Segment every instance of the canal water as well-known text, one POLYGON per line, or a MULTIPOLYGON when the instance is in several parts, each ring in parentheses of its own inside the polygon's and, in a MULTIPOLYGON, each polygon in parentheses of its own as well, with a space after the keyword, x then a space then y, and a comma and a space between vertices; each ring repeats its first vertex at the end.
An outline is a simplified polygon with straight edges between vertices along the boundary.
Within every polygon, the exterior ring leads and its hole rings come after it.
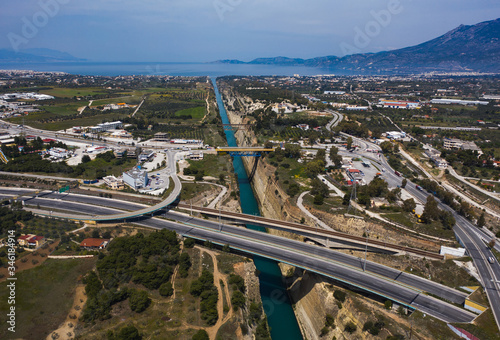
MULTIPOLYGON (((254 262, 259 273, 260 291, 263 305, 271 331, 271 336, 273 340, 301 340, 303 339, 288 296, 282 280, 282 276, 277 262, 262 257, 254 256, 254 262)), ((241 157, 233 157, 233 164, 234 170, 237 175, 240 194, 240 200, 243 213, 255 215, 260 215, 257 201, 255 197, 242 161, 241 157)), ((223 124, 230 124, 229 120, 220 94, 217 87, 215 79, 212 79, 219 111, 223 124)), ((228 146, 238 146, 233 131, 225 131, 228 146)), ((251 229, 266 232, 264 228, 258 226, 248 225, 246 227, 251 229)))

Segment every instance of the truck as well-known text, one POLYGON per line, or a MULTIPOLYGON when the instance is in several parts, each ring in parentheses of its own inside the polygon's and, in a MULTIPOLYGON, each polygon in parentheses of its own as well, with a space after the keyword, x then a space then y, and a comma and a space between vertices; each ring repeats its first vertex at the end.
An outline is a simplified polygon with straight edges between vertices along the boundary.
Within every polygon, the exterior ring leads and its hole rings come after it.
POLYGON ((416 189, 420 191, 424 190, 423 189, 420 185, 416 185, 416 189))

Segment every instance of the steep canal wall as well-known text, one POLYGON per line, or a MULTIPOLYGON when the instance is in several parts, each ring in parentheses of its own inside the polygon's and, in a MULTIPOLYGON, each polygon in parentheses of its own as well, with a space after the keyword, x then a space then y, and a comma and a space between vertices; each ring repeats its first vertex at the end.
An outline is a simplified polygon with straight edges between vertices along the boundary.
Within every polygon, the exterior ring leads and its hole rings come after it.
MULTIPOLYGON (((294 313, 300 325, 304 338, 320 340, 321 329, 324 327, 326 314, 331 313, 335 305, 332 294, 325 288, 326 284, 322 278, 315 274, 304 273, 300 270, 295 270, 294 275, 286 280, 287 288, 294 307, 294 313)), ((259 162, 253 179, 251 183, 255 198, 257 199, 262 216, 295 222, 299 222, 303 218, 307 221, 308 217, 303 214, 301 210, 292 204, 292 199, 278 185, 274 179, 275 168, 263 162, 259 162)), ((239 130, 234 134, 239 146, 254 146, 257 142, 253 131, 239 130)), ((231 124, 247 124, 244 117, 232 111, 226 110, 227 115, 231 124)), ((269 233, 296 239, 302 239, 298 235, 270 229, 269 233)), ((254 158, 250 157, 242 157, 243 163, 249 174, 253 166, 254 158)), ((293 268, 285 264, 280 264, 282 275, 289 276, 293 268)), ((220 88, 224 100, 232 100, 231 95, 227 89, 220 88)))

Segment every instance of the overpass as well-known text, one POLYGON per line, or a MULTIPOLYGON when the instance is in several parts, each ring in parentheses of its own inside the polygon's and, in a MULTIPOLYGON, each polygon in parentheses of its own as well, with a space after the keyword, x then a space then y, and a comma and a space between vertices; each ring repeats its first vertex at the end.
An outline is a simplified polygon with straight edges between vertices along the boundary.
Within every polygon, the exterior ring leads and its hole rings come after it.
POLYGON ((221 210, 183 204, 177 204, 178 208, 213 216, 219 216, 222 218, 229 219, 247 224, 251 224, 269 228, 276 229, 315 238, 324 239, 325 241, 333 239, 341 240, 356 244, 363 247, 366 245, 380 250, 407 253, 438 260, 443 260, 444 256, 434 252, 399 245, 386 242, 348 234, 336 231, 320 229, 297 223, 273 219, 257 216, 221 210))
MULTIPOLYGON (((252 255, 261 256, 285 263, 328 277, 357 289, 394 301, 411 309, 417 309, 432 316, 447 322, 472 322, 476 315, 445 301, 440 300, 425 294, 427 292, 454 303, 463 304, 467 294, 420 277, 372 262, 368 262, 365 269, 361 259, 351 255, 345 254, 302 242, 243 228, 225 225, 221 228, 217 222, 192 217, 177 213, 177 218, 169 213, 168 219, 174 218, 174 221, 152 218, 137 220, 135 224, 157 229, 165 228, 176 231, 180 235, 206 241, 210 241, 215 244, 224 245, 228 244, 233 249, 252 255)), ((71 211, 86 212, 97 211, 101 214, 116 215, 116 208, 106 208, 110 205, 120 204, 117 200, 101 198, 94 198, 93 205, 61 200, 56 200, 45 198, 35 198, 33 203, 46 207, 71 211)), ((130 209, 134 204, 127 203, 130 209)), ((76 196, 81 199, 81 194, 76 196)))
POLYGON ((167 153, 170 170, 172 174, 171 177, 174 182, 174 189, 165 200, 155 205, 134 211, 126 212, 116 214, 106 215, 105 214, 99 215, 71 214, 54 211, 41 212, 38 214, 46 216, 73 220, 90 221, 100 222, 113 221, 124 221, 128 219, 135 218, 146 215, 153 215, 154 213, 164 209, 173 204, 179 197, 182 187, 180 180, 175 173, 176 173, 175 153, 167 153))

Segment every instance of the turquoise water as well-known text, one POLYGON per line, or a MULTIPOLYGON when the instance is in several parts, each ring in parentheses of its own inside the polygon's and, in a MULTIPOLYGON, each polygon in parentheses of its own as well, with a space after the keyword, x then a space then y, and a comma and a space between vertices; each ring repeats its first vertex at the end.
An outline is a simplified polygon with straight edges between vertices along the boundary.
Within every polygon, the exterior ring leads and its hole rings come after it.
MULTIPOLYGON (((261 298, 271 331, 271 336, 273 340, 301 340, 303 339, 288 296, 283 283, 280 270, 276 262, 265 258, 254 256, 254 262, 260 273, 259 277, 261 298)), ((233 157, 233 164, 234 170, 238 177, 240 196, 242 211, 247 214, 260 215, 257 201, 255 197, 242 161, 241 157, 233 157)), ((221 118, 224 124, 230 123, 214 78, 212 79, 221 118)), ((225 131, 227 142, 229 146, 237 146, 235 137, 233 131, 225 131)), ((264 228, 247 224, 247 228, 264 232, 264 228)))

